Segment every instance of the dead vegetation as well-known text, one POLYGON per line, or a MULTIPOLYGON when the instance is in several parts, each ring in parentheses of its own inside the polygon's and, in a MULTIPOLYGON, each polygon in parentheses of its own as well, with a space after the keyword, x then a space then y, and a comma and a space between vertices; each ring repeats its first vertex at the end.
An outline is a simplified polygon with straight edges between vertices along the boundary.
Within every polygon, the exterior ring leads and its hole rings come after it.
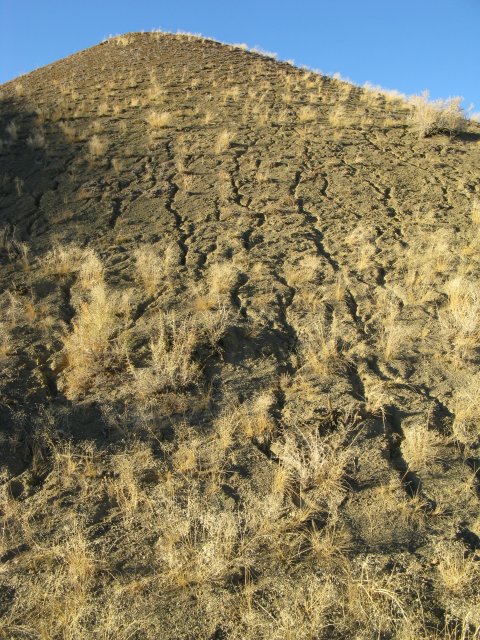
POLYGON ((431 102, 426 95, 410 99, 373 87, 364 88, 276 61, 262 54, 193 36, 155 33, 124 35, 2 87, 0 163, 0 359, 3 373, 0 382, 0 636, 13 639, 214 638, 465 640, 480 638, 478 481, 480 352, 478 125, 465 119, 458 99, 431 102))

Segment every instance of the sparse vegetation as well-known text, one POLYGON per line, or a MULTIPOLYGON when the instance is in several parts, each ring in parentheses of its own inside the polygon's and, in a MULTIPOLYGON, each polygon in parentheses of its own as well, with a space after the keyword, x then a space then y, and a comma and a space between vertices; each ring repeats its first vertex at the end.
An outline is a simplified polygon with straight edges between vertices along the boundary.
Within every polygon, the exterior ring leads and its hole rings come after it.
POLYGON ((462 131, 465 125, 465 116, 460 105, 463 98, 456 97, 445 100, 438 100, 430 101, 428 92, 425 92, 421 95, 410 98, 411 111, 409 119, 411 127, 420 138, 426 137, 438 132, 440 133, 445 132, 451 136, 462 131))
POLYGON ((413 99, 279 63, 261 54, 195 36, 154 32, 112 37, 104 43, 2 87, 0 269, 0 498, 0 636, 14 640, 156 639, 301 640, 479 640, 480 630, 478 478, 480 358, 479 124, 464 118, 458 99, 429 102, 425 95, 413 99), (428 143, 417 139, 444 133, 428 143))
POLYGON ((171 123, 172 117, 171 113, 167 112, 163 112, 151 111, 147 117, 147 121, 152 129, 160 129, 167 126, 171 123))
POLYGON ((106 149, 106 145, 105 141, 95 134, 88 142, 88 151, 90 156, 94 158, 100 157, 104 155, 106 149))
POLYGON ((233 134, 231 131, 224 129, 218 136, 215 146, 215 153, 222 153, 228 149, 233 139, 233 134))

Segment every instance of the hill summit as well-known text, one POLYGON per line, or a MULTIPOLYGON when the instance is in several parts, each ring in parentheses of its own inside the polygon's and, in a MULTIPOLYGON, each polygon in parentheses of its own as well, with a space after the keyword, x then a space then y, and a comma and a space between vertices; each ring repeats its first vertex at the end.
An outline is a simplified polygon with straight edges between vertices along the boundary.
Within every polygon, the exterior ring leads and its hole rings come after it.
POLYGON ((7 638, 106 639, 463 639, 480 637, 479 399, 480 313, 480 125, 464 119, 457 100, 431 103, 355 86, 250 51, 193 36, 152 33, 120 36, 0 86, 0 486, 1 534, 0 636, 7 638))

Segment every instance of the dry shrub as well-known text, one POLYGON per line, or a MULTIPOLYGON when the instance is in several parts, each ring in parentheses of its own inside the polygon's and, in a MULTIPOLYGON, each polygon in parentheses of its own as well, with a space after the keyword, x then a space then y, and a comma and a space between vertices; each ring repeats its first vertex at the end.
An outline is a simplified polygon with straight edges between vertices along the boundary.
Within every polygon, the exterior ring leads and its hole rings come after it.
POLYGON ((134 254, 136 262, 136 269, 143 283, 146 293, 151 296, 155 295, 158 291, 162 283, 170 278, 174 267, 178 261, 176 246, 170 245, 160 254, 152 247, 143 247, 136 250, 134 254))
POLYGON ((299 335, 301 340, 300 345, 300 351, 303 362, 302 368, 307 372, 311 372, 317 375, 327 375, 341 370, 346 366, 348 361, 347 356, 347 345, 342 337, 342 333, 339 321, 335 312, 333 312, 330 326, 326 326, 323 320, 318 317, 311 320, 309 324, 300 330, 299 335))
POLYGON ((475 445, 480 440, 480 415, 479 411, 480 401, 480 376, 478 374, 470 377, 467 383, 457 390, 454 396, 453 409, 454 413, 453 432, 454 437, 463 444, 470 445, 475 445))
POLYGON ((216 153, 222 153, 228 149, 234 137, 234 133, 226 129, 221 132, 217 138, 214 149, 216 153))
POLYGON ((447 132, 450 136, 463 130, 466 122, 461 104, 462 98, 459 97, 429 101, 429 95, 427 91, 420 95, 410 97, 411 111, 409 117, 409 123, 415 133, 421 138, 426 137, 438 132, 447 132))
POLYGON ((462 360, 473 356, 477 353, 480 346, 480 295, 477 282, 458 276, 446 282, 445 288, 448 298, 448 305, 439 311, 439 321, 448 341, 453 344, 455 354, 462 360))
POLYGON ((152 129, 159 129, 163 128, 167 126, 171 123, 172 118, 172 114, 169 112, 165 112, 151 111, 147 117, 147 121, 152 129))
POLYGON ((472 222, 477 225, 480 225, 480 200, 479 198, 475 198, 472 203, 471 210, 471 214, 472 222))
POLYGON ((446 589, 454 594, 466 596, 470 594, 472 590, 476 585, 479 578, 479 567, 474 555, 468 555, 463 544, 459 542, 452 541, 448 543, 441 543, 437 546, 436 553, 438 560, 437 568, 441 580, 446 589))
POLYGON ((99 136, 95 135, 88 141, 88 152, 91 157, 96 158, 104 155, 107 145, 104 140, 102 140, 99 136))
POLYGON ((219 263, 213 263, 208 270, 207 276, 207 280, 209 287, 209 296, 214 299, 218 299, 218 297, 231 292, 237 281, 238 277, 238 269, 230 262, 221 262, 219 263))
POLYGON ((441 437, 436 433, 428 428, 428 425, 415 425, 404 429, 404 439, 401 444, 401 450, 410 470, 418 472, 425 472, 439 460, 439 452, 438 448, 441 443, 441 437))
POLYGON ((307 106, 303 106, 299 109, 298 114, 298 119, 299 121, 304 123, 308 122, 312 122, 316 117, 316 112, 314 108, 307 106))
POLYGON ((150 341, 150 364, 142 368, 131 368, 137 392, 144 399, 169 390, 176 391, 185 388, 197 381, 200 373, 198 364, 194 361, 193 356, 200 339, 198 327, 191 316, 179 321, 174 313, 159 312, 156 329, 157 336, 150 341))
POLYGON ((92 377, 108 368, 112 357, 111 338, 121 325, 120 319, 117 315, 118 299, 108 290, 102 281, 90 288, 85 297, 80 303, 72 323, 72 331, 64 337, 64 352, 66 359, 65 383, 69 397, 75 397, 85 392, 92 377))
POLYGON ((344 498, 347 489, 344 479, 347 465, 352 455, 352 451, 346 446, 340 447, 337 438, 322 437, 316 432, 305 434, 298 430, 293 433, 287 433, 283 441, 272 445, 272 450, 278 457, 281 464, 286 470, 290 477, 290 485, 297 488, 299 498, 315 511, 326 507, 333 515, 344 498))
POLYGON ((147 494, 143 491, 141 480, 147 471, 151 471, 155 468, 155 464, 150 447, 143 443, 136 443, 124 452, 117 454, 112 457, 112 467, 115 471, 115 477, 109 482, 107 487, 109 496, 114 499, 122 515, 127 519, 133 517, 140 507, 148 504, 147 494))

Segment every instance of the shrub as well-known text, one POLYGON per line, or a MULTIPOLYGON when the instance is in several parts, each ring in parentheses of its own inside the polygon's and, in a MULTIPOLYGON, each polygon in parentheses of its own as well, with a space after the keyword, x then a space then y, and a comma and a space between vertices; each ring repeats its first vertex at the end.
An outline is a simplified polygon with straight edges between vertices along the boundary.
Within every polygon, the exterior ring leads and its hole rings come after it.
POLYGON ((106 148, 106 144, 99 136, 95 135, 89 140, 88 147, 89 155, 93 157, 98 157, 103 155, 106 148))
POLYGON ((161 112, 151 111, 147 117, 147 122, 153 129, 162 128, 168 125, 171 121, 171 114, 168 112, 161 112))
POLYGON ((413 130, 418 134, 419 138, 427 137, 435 133, 447 133, 451 136, 461 131, 464 127, 465 123, 464 112, 460 105, 462 98, 460 97, 449 98, 444 100, 440 99, 433 101, 428 100, 428 92, 423 92, 423 94, 410 97, 411 111, 409 117, 409 122, 413 130))
POLYGON ((142 397, 149 397, 169 390, 177 391, 186 387, 197 380, 200 372, 198 365, 193 359, 194 352, 198 345, 199 337, 198 331, 191 317, 179 322, 173 313, 162 313, 158 316, 157 335, 150 343, 150 353, 151 359, 148 366, 141 368, 132 368, 132 373, 138 394, 142 397))

